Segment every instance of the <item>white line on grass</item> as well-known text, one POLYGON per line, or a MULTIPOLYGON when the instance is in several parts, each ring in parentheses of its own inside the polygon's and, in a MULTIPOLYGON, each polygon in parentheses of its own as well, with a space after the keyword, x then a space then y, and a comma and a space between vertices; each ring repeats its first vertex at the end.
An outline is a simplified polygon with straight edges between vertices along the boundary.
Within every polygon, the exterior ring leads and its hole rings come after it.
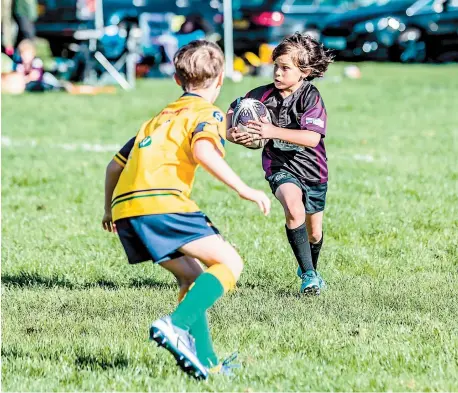
MULTIPOLYGON (((107 144, 79 143, 81 144, 73 143, 46 143, 48 142, 40 143, 36 139, 19 140, 13 140, 12 138, 5 136, 1 136, 1 142, 2 146, 11 148, 29 146, 27 147, 42 148, 55 148, 70 151, 80 151, 103 152, 117 152, 121 147, 121 145, 115 144, 107 144)), ((357 161, 362 161, 370 163, 375 161, 375 158, 371 155, 356 154, 351 157, 357 161)), ((256 156, 251 150, 240 152, 239 155, 242 158, 250 158, 256 156)), ((346 156, 344 157, 350 158, 350 156, 346 156)), ((334 155, 332 158, 336 158, 334 155)))
POLYGON ((102 144, 82 143, 78 144, 74 143, 57 143, 59 144, 51 143, 40 143, 33 139, 18 141, 6 136, 1 136, 1 142, 2 146, 11 148, 28 146, 29 147, 56 148, 65 150, 70 151, 80 151, 103 152, 114 152, 118 151, 121 147, 121 145, 115 144, 102 144))

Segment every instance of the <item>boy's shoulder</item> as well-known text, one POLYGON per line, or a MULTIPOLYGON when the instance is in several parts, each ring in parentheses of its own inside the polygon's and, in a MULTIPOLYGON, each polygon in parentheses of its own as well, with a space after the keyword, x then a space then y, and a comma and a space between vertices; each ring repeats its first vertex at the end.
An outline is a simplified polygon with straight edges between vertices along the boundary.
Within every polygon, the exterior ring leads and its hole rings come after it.
POLYGON ((193 109, 194 113, 197 117, 209 118, 213 118, 217 120, 219 122, 223 122, 225 118, 225 114, 224 113, 220 108, 213 104, 207 101, 202 100, 200 100, 204 102, 196 104, 194 110, 193 109))
POLYGON ((323 106, 325 105, 324 104, 320 93, 318 89, 315 85, 310 82, 307 82, 304 89, 302 90, 301 95, 301 102, 303 107, 306 108, 312 107, 318 104, 319 103, 323 106))
POLYGON ((165 107, 158 115, 178 115, 181 113, 186 113, 188 118, 190 117, 198 119, 204 117, 209 117, 213 116, 218 120, 222 122, 224 119, 224 115, 220 108, 196 95, 187 95, 185 94, 165 107), (182 98, 188 96, 189 99, 183 101, 182 98))

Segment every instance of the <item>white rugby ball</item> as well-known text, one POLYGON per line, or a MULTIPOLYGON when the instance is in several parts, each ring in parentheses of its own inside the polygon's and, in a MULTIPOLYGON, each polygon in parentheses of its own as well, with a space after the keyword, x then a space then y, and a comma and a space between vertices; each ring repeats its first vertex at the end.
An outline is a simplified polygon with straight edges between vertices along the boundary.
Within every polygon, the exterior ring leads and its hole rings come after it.
MULTIPOLYGON (((246 132, 251 132, 247 126, 249 121, 260 121, 262 120, 271 122, 271 117, 268 109, 261 101, 250 98, 243 98, 237 105, 234 110, 232 118, 232 125, 236 127, 241 131, 246 132)), ((252 134, 255 139, 252 144, 246 147, 253 149, 258 149, 264 147, 268 140, 259 138, 259 134, 252 134)))

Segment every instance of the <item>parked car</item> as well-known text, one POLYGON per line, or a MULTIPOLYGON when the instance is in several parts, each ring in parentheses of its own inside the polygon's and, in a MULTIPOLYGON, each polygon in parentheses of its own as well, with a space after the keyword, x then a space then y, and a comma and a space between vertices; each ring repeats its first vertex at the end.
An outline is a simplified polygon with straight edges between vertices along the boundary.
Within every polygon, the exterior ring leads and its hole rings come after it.
MULTIPOLYGON (((39 17, 36 23, 37 35, 49 41, 51 51, 54 56, 60 56, 75 40, 74 35, 76 31, 94 29, 96 8, 96 0, 39 0, 39 17)), ((116 26, 126 30, 139 23, 139 17, 143 12, 154 13, 171 13, 184 16, 197 11, 205 17, 213 27, 213 18, 218 12, 219 0, 208 1, 188 0, 102 0, 104 25, 113 31, 116 26)))
POLYGON ((408 17, 404 20, 405 28, 396 32, 396 44, 399 59, 403 62, 410 62, 414 61, 419 62, 425 61, 444 62, 458 61, 458 0, 430 0, 413 6, 407 10, 408 17))
POLYGON ((260 45, 264 43, 275 45, 285 36, 297 32, 306 32, 317 37, 319 32, 318 27, 323 18, 334 12, 342 12, 346 9, 344 4, 349 4, 353 1, 333 0, 253 0, 249 1, 239 0, 233 0, 233 26, 234 50, 236 54, 240 55, 247 51, 257 52, 260 45))
POLYGON ((406 12, 413 2, 412 0, 392 0, 384 5, 380 5, 376 3, 347 12, 343 14, 330 16, 326 19, 321 27, 321 40, 325 47, 334 51, 337 57, 341 59, 366 59, 395 60, 398 55, 394 46, 395 42, 395 36, 391 33, 403 27, 401 19, 404 20, 407 15, 406 12))

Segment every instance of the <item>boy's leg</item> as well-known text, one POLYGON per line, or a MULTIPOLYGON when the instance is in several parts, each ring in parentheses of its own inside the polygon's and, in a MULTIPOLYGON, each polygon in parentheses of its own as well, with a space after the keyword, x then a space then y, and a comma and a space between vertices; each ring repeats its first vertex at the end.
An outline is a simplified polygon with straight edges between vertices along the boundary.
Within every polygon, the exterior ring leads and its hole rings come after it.
MULTIPOLYGON (((201 265, 196 259, 186 256, 161 263, 160 265, 171 272, 176 278, 180 287, 180 291, 178 301, 181 302, 192 285, 199 275, 204 271, 201 265)), ((218 358, 214 350, 209 329, 207 316, 205 313, 205 318, 200 318, 191 326, 190 331, 195 340, 197 355, 202 364, 207 367, 211 367, 218 364, 218 358)))
POLYGON ((308 235, 311 251, 313 265, 315 270, 317 269, 318 260, 321 247, 323 243, 323 232, 322 228, 323 218, 324 211, 306 215, 306 220, 308 235))
POLYGON ((200 274, 204 271, 202 267, 196 259, 185 256, 175 259, 160 263, 159 265, 169 271, 174 275, 177 280, 179 286, 179 290, 178 301, 179 302, 183 299, 189 288, 194 282, 200 274))
MULTIPOLYGON (((204 273, 200 274, 182 301, 171 315, 154 322, 151 328, 152 336, 156 341, 163 340, 161 345, 165 345, 169 338, 174 341, 174 347, 166 347, 173 353, 182 369, 189 373, 196 371, 196 377, 204 375, 204 379, 208 373, 208 368, 218 361, 210 356, 203 361, 209 365, 203 370, 193 359, 192 348, 193 344, 184 342, 184 347, 180 346, 180 338, 176 342, 177 334, 186 341, 186 332, 197 329, 202 336, 198 342, 212 348, 210 334, 206 320, 206 311, 228 290, 233 288, 243 268, 242 260, 234 248, 227 243, 219 235, 212 235, 191 242, 180 248, 179 251, 191 257, 196 258, 203 262, 208 268, 204 273)), ((199 358, 199 363, 203 364, 199 358)))
POLYGON ((295 255, 301 271, 302 282, 300 291, 309 294, 319 294, 319 281, 314 268, 308 236, 306 221, 306 216, 305 207, 303 201, 303 192, 299 185, 292 181, 280 184, 275 191, 275 195, 282 205, 284 209, 286 221, 286 231, 288 240, 295 255))
POLYGON ((186 296, 171 316, 172 322, 182 329, 189 330, 198 318, 203 318, 205 313, 224 293, 233 288, 240 275, 243 268, 243 262, 235 249, 218 235, 213 235, 193 241, 181 247, 179 251, 187 255, 198 259, 209 268, 199 276, 192 287, 188 292, 186 296))
POLYGON ((309 270, 314 270, 308 237, 307 227, 305 223, 306 219, 306 214, 303 202, 303 190, 293 183, 283 183, 276 190, 275 195, 282 205, 284 209, 286 222, 286 232, 288 240, 295 255, 298 263, 304 273, 309 270))

